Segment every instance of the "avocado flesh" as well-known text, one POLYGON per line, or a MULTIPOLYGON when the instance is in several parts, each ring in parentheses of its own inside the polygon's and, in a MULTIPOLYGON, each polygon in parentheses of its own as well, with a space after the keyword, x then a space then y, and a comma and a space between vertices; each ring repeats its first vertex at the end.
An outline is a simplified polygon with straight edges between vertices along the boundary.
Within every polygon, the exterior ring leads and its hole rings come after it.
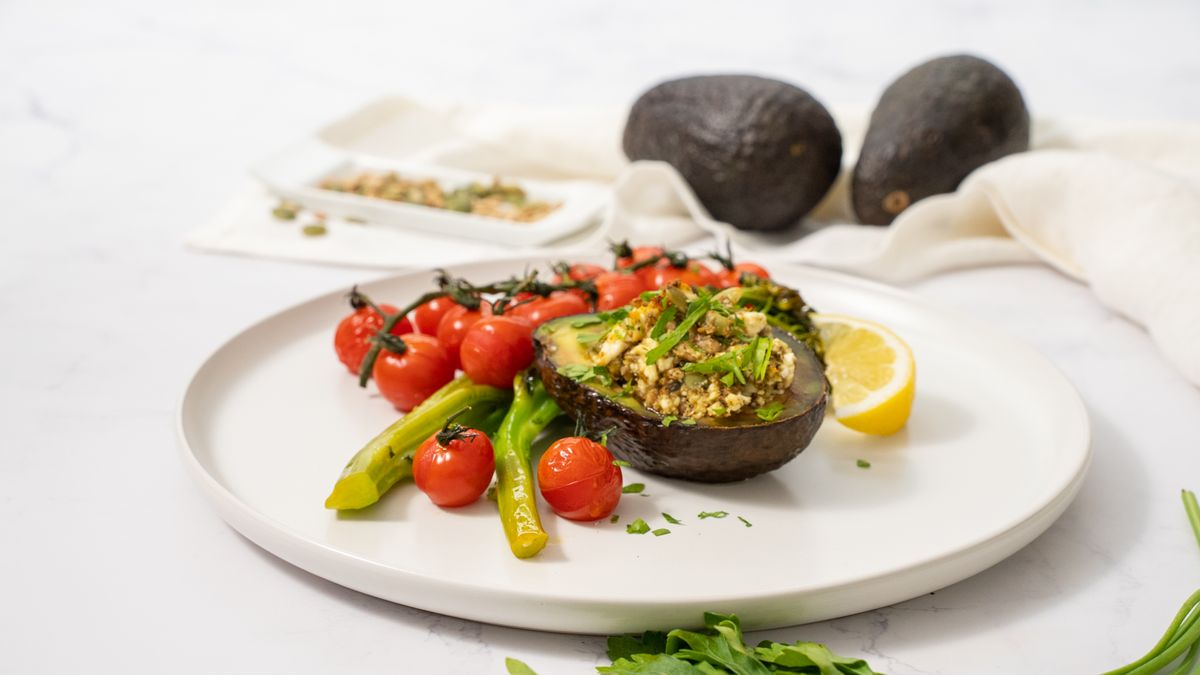
POLYGON ((955 55, 930 60, 903 74, 884 91, 872 115, 852 177, 851 194, 855 214, 862 224, 886 225, 910 205, 928 196, 951 192, 975 169, 999 158, 1029 149, 1030 116, 1020 91, 1006 73, 988 61, 968 55, 955 55))
POLYGON ((727 417, 697 419, 695 426, 675 423, 663 427, 663 416, 645 406, 632 395, 622 395, 620 388, 595 381, 577 382, 557 372, 561 366, 581 363, 591 365, 586 345, 579 342, 579 335, 606 331, 604 324, 581 325, 584 315, 550 320, 534 332, 535 364, 548 391, 564 411, 590 431, 601 432, 609 430, 608 448, 615 456, 644 471, 660 475, 710 483, 742 480, 780 467, 807 447, 823 420, 826 401, 825 381, 821 364, 809 349, 786 333, 775 329, 773 334, 789 345, 797 357, 794 382, 782 402, 784 408, 775 420, 765 422, 749 407, 727 417))

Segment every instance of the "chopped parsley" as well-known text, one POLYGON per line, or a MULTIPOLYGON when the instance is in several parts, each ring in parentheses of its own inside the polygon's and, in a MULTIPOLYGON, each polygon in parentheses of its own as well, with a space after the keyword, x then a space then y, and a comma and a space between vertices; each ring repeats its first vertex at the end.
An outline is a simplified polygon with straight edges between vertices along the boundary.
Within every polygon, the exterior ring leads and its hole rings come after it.
POLYGON ((695 426, 697 423, 695 419, 683 419, 679 421, 679 425, 688 426, 695 426))
POLYGON ((627 485, 623 486, 622 493, 627 494, 635 494, 642 493, 646 487, 643 483, 632 483, 627 485))
POLYGON ((717 405, 715 406, 711 406, 710 409, 711 414, 715 416, 724 416, 729 412, 725 406, 717 405))
POLYGON ((757 417, 765 421, 773 421, 778 418, 784 408, 783 404, 779 402, 775 402, 760 408, 755 411, 757 417))
POLYGON ((856 466, 860 468, 866 469, 871 467, 871 463, 869 461, 862 459, 856 459, 856 466))
POLYGON ((614 514, 610 517, 609 522, 614 524, 618 522, 620 518, 619 514, 614 514))
POLYGON ((614 459, 612 463, 614 466, 623 467, 629 467, 632 465, 627 461, 619 459, 614 459))
POLYGON ((627 525, 626 532, 630 534, 644 534, 650 531, 650 527, 643 519, 639 518, 627 525))
POLYGON ((655 324, 650 332, 650 337, 657 341, 665 332, 668 324, 673 321, 677 313, 677 308, 673 305, 667 307, 659 316, 655 324))
POLYGON ((649 301, 660 296, 662 291, 654 290, 656 291, 645 291, 640 294, 639 298, 643 301, 649 301))
POLYGON ((578 383, 582 383, 594 380, 606 385, 611 384, 611 376, 606 368, 599 366, 590 366, 586 364, 578 363, 574 363, 561 366, 557 368, 558 374, 562 375, 578 383))
POLYGON ((737 516, 740 521, 748 528, 753 527, 752 523, 743 517, 741 516, 737 516))
POLYGON ((669 523, 674 525, 678 525, 682 524, 682 522, 668 513, 663 512, 662 515, 665 520, 669 523))
POLYGON ((620 307, 615 309, 595 315, 602 322, 610 324, 614 324, 626 318, 630 311, 625 307, 620 307))
POLYGON ((670 534, 670 530, 666 528, 660 528, 654 529, 651 533, 657 537, 665 535, 670 534))
POLYGON ((646 353, 645 358, 647 364, 652 364, 665 355, 685 338, 692 327, 702 319, 712 305, 712 296, 702 296, 690 302, 685 316, 679 323, 675 329, 664 335, 657 345, 646 353))
POLYGON ((662 418, 661 422, 663 427, 669 427, 672 423, 677 421, 679 418, 674 415, 667 415, 662 418))
POLYGON ((703 511, 698 514, 699 519, 715 518, 719 519, 727 517, 729 513, 725 511, 719 511, 709 512, 703 511))

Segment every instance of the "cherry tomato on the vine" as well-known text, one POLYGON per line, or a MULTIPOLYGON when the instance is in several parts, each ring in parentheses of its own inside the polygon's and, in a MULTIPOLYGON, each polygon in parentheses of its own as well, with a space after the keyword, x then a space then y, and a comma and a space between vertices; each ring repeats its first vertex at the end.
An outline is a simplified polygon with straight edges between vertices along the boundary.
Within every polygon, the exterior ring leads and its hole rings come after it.
POLYGON ((444 315, 439 323, 436 333, 436 337, 442 344, 456 369, 461 368, 460 348, 466 333, 468 329, 481 319, 492 314, 491 306, 484 301, 477 310, 471 310, 461 305, 452 308, 444 315))
POLYGON ((464 506, 474 502, 485 492, 491 481, 494 471, 494 456, 493 447, 486 434, 477 430, 453 425, 428 438, 413 454, 413 479, 418 488, 427 495, 434 504, 444 507, 455 507, 464 506))
POLYGON ((613 456, 603 445, 585 437, 569 437, 555 441, 543 454, 538 464, 537 479, 542 496, 557 514, 571 520, 592 521, 607 517, 612 513, 620 499, 622 491, 622 471, 615 463, 613 456))
POLYGON ((598 311, 607 311, 628 304, 638 297, 643 291, 647 290, 640 278, 634 274, 613 271, 604 273, 595 279, 598 294, 597 307, 598 311))
POLYGON ((440 321, 445 314, 458 305, 455 301, 448 297, 438 297, 419 306, 411 312, 411 316, 416 332, 426 335, 435 335, 440 321))
POLYGON ((704 265, 696 261, 690 261, 685 268, 678 268, 669 264, 665 265, 652 267, 641 271, 649 273, 645 283, 649 289, 659 289, 675 281, 681 281, 693 286, 708 286, 717 284, 717 276, 704 265))
POLYGON ((510 387, 516 374, 528 366, 533 361, 532 325, 528 320, 504 314, 482 318, 468 329, 463 339, 460 349, 462 369, 474 382, 501 388, 510 387))
POLYGON ((535 328, 550 319, 577 314, 587 313, 588 309, 588 302, 577 295, 562 291, 557 291, 545 298, 541 298, 513 307, 508 313, 513 316, 527 319, 535 328))
MULTIPOLYGON (((384 319, 380 314, 367 305, 356 310, 342 319, 335 330, 334 345, 338 358, 350 372, 357 375, 364 357, 371 347, 371 339, 383 325, 384 319)), ((396 335, 411 333, 413 329, 407 318, 402 318, 389 333, 396 335)), ((386 313, 393 314, 399 311, 396 307, 383 303, 379 308, 386 313)))
POLYGON ((398 354, 387 349, 381 350, 373 368, 373 377, 382 396, 402 412, 408 412, 453 379, 455 369, 443 346, 433 337, 411 333, 403 338, 406 347, 403 353, 398 354))
MULTIPOLYGON (((569 278, 576 281, 580 281, 593 279, 607 271, 603 266, 587 263, 576 263, 569 266, 568 273, 569 278)), ((552 282, 557 284, 562 283, 563 279, 561 274, 556 274, 552 282)))
POLYGON ((766 269, 760 265, 752 262, 739 262, 734 265, 733 269, 722 269, 718 274, 718 283, 720 287, 725 288, 739 285, 741 276, 744 273, 752 274, 762 279, 766 279, 770 278, 766 269))
POLYGON ((653 246, 640 246, 632 248, 632 255, 616 259, 616 268, 622 269, 657 256, 661 255, 665 252, 661 247, 653 246))

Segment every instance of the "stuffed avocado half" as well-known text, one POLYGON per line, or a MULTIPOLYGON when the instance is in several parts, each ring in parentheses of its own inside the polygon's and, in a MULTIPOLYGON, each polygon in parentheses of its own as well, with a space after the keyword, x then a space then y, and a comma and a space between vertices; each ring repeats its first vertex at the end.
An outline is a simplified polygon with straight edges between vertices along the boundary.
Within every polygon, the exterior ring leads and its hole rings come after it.
POLYGON ((821 424, 826 401, 826 384, 820 359, 801 341, 753 304, 743 302, 743 289, 736 287, 715 293, 680 285, 644 295, 627 307, 603 313, 564 317, 544 323, 534 334, 536 365, 547 390, 565 412, 592 432, 608 432, 608 446, 614 455, 643 471, 702 482, 727 482, 745 479, 780 467, 807 447, 821 424))

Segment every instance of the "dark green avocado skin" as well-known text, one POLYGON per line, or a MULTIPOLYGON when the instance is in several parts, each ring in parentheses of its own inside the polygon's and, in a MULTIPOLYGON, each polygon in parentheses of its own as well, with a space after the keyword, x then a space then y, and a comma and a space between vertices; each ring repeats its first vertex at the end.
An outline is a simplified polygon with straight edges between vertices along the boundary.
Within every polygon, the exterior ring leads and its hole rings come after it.
POLYGON ((779 330, 775 335, 788 342, 797 356, 797 375, 783 412, 775 421, 765 422, 750 411, 720 421, 705 419, 692 426, 675 423, 663 427, 661 416, 640 406, 633 399, 614 400, 611 389, 605 394, 602 386, 576 382, 558 373, 555 342, 556 333, 569 326, 569 321, 561 319, 545 323, 534 335, 535 365, 546 388, 566 414, 594 432, 610 430, 607 447, 617 458, 627 461, 635 468, 654 474, 700 482, 715 483, 739 481, 776 469, 792 459, 808 446, 823 421, 827 395, 820 365, 809 349, 779 330))
POLYGON ((1019 89, 1004 71, 987 61, 970 55, 953 55, 930 60, 903 74, 884 91, 873 113, 852 178, 851 191, 853 206, 860 223, 887 225, 910 204, 929 196, 954 191, 965 177, 981 165, 1029 148, 1030 117, 1019 89))
POLYGON ((624 130, 623 147, 629 160, 662 160, 677 168, 713 217, 744 230, 780 230, 796 223, 817 205, 839 174, 843 141, 834 121, 826 109, 806 91, 783 82, 750 75, 713 75, 691 77, 663 82, 645 92, 632 107, 624 130))

